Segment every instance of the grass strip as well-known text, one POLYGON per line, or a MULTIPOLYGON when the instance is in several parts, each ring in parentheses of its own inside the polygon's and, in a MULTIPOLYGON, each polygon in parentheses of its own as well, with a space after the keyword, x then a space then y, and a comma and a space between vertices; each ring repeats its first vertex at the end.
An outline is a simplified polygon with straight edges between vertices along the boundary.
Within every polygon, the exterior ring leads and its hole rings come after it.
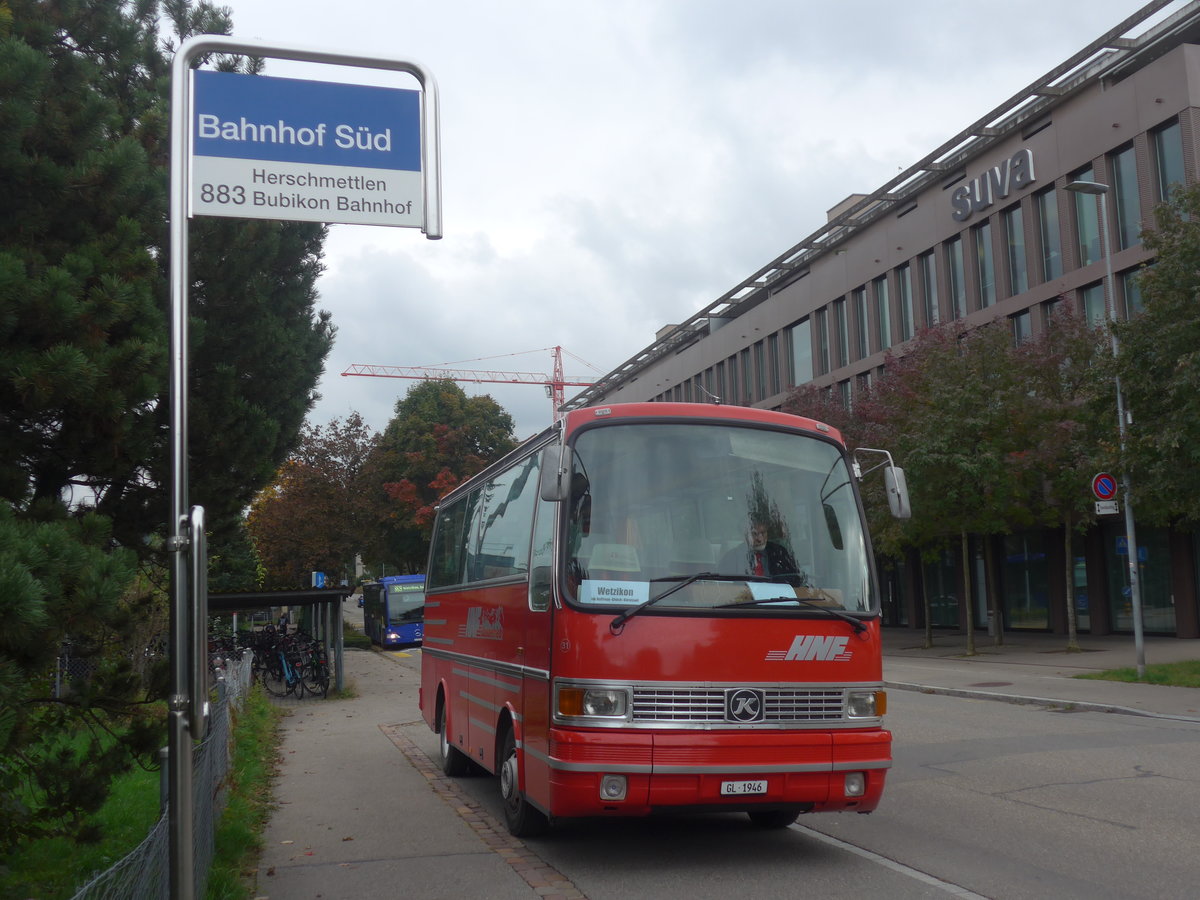
POLYGON ((262 850, 262 836, 272 809, 271 785, 280 740, 279 725, 280 713, 270 702, 257 683, 233 722, 233 751, 226 807, 216 831, 214 859, 209 874, 206 896, 210 900, 245 900, 253 895, 253 884, 257 861, 262 850))
POLYGON ((1139 680, 1135 667, 1126 667, 1107 670, 1101 672, 1080 674, 1074 677, 1083 679, 1115 681, 1133 683, 1143 683, 1200 688, 1200 659, 1173 663, 1151 664, 1145 666, 1146 677, 1139 680))

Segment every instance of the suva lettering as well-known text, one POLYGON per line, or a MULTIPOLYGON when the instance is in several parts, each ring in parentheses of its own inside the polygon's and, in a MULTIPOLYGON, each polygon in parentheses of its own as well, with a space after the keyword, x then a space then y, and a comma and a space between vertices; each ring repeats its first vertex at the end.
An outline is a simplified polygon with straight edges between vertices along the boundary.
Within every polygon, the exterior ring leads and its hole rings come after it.
POLYGON ((1036 181, 1032 151, 1026 147, 1016 152, 1011 158, 988 170, 984 174, 957 188, 952 195, 953 218, 958 221, 965 221, 974 213, 988 208, 997 200, 1004 199, 1014 190, 1020 190, 1036 181))
POLYGON ((826 661, 848 659, 849 655, 846 651, 847 637, 827 637, 808 635, 797 635, 783 659, 804 661, 811 660, 821 660, 826 661))

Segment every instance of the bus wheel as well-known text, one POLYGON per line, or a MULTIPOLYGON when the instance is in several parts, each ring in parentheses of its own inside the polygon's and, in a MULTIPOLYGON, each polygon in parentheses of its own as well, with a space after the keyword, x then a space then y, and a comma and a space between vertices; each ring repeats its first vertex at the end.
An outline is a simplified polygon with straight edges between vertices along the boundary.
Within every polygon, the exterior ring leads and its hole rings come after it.
POLYGON ((452 745, 449 740, 446 707, 444 702, 439 711, 438 724, 439 746, 439 757, 440 767, 444 774, 451 777, 464 775, 470 770, 471 760, 457 748, 452 745))
POLYGON ((514 731, 510 726, 505 733, 499 769, 499 777, 505 822, 509 831, 513 836, 522 837, 534 836, 545 833, 549 826, 548 818, 541 812, 529 804, 519 788, 519 766, 514 731))
POLYGON ((800 810, 794 807, 781 809, 749 811, 747 815, 754 825, 764 829, 780 829, 785 828, 794 823, 800 814, 800 810))

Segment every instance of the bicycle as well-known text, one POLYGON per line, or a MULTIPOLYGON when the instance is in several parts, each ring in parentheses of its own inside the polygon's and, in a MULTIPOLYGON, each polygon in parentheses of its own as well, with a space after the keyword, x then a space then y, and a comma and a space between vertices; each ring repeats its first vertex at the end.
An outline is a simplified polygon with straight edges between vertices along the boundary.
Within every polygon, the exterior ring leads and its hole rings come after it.
POLYGON ((314 641, 308 649, 308 658, 302 667, 301 680, 303 689, 308 693, 314 694, 323 698, 327 696, 329 684, 329 669, 323 646, 314 641))
POLYGON ((300 661, 294 648, 281 641, 272 654, 267 657, 266 666, 262 674, 262 683, 265 689, 274 696, 284 696, 295 693, 302 698, 304 690, 300 667, 300 661))

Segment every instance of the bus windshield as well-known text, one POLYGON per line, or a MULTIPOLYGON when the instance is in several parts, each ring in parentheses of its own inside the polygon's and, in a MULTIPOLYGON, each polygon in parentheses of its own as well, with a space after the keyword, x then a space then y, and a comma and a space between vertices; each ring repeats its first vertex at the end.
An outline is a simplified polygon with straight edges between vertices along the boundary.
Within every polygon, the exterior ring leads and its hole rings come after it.
POLYGON ((424 610, 425 596, 422 584, 390 585, 388 600, 388 624, 394 626, 422 620, 424 610))
POLYGON ((843 452, 834 442, 801 433, 717 424, 630 423, 584 430, 574 444, 571 494, 565 551, 567 599, 581 608, 612 611, 649 603, 649 611, 717 608, 747 615, 813 615, 814 605, 841 612, 868 613, 876 609, 867 544, 852 478, 843 452))

